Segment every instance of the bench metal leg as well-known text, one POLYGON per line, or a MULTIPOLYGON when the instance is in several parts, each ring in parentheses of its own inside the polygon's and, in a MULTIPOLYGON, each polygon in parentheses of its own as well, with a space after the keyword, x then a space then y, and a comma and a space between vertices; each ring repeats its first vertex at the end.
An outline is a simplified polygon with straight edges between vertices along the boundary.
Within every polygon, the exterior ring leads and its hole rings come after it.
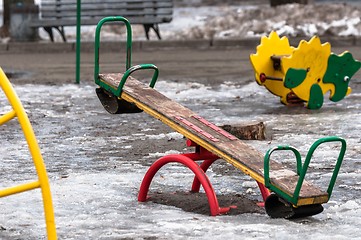
POLYGON ((149 40, 149 32, 151 28, 153 29, 157 36, 159 40, 161 40, 160 31, 159 33, 159 28, 158 24, 143 24, 144 27, 147 40, 149 40))
POLYGON ((65 35, 64 27, 62 26, 58 27, 56 27, 56 28, 60 34, 64 42, 67 42, 65 35))
POLYGON ((52 32, 52 27, 43 27, 44 29, 48 34, 51 41, 52 42, 54 42, 53 31, 52 32))
POLYGON ((53 33, 52 28, 54 28, 58 31, 61 36, 63 41, 66 42, 67 42, 65 35, 64 28, 63 26, 54 26, 52 27, 43 27, 44 29, 48 34, 51 41, 52 42, 54 42, 54 37, 53 33))

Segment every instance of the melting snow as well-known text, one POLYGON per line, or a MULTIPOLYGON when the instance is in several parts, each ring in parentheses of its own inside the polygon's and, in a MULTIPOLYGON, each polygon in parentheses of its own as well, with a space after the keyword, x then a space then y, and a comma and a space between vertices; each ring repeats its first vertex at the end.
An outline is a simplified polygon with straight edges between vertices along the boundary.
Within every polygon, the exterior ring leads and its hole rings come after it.
MULTIPOLYGON (((147 168, 137 161, 129 162, 121 152, 131 148, 131 140, 138 141, 140 136, 148 139, 181 138, 179 134, 173 132, 156 135, 147 134, 151 131, 144 131, 139 135, 125 136, 112 134, 105 139, 94 136, 96 129, 91 127, 97 119, 106 120, 110 130, 121 123, 126 126, 134 121, 125 116, 120 119, 105 113, 95 96, 93 86, 75 85, 70 84, 61 86, 29 85, 15 86, 32 120, 49 171, 59 237, 65 239, 151 238, 170 239, 222 239, 226 238, 259 239, 300 239, 306 237, 312 239, 361 239, 361 233, 355 229, 361 229, 361 183, 359 167, 359 144, 360 134, 357 129, 361 124, 360 112, 353 110, 361 107, 359 97, 347 98, 339 105, 327 104, 316 114, 306 109, 285 109, 275 98, 262 91, 255 91, 250 101, 249 90, 257 88, 256 82, 241 86, 226 83, 218 89, 211 89, 200 84, 159 82, 157 89, 198 112, 207 111, 216 107, 221 110, 206 115, 208 120, 223 122, 232 119, 237 122, 257 119, 264 121, 268 128, 273 130, 271 141, 250 141, 249 144, 264 152, 271 146, 287 143, 298 146, 303 157, 311 143, 319 137, 330 135, 346 136, 349 148, 330 202, 324 205, 326 211, 313 217, 292 221, 281 219, 272 219, 262 214, 247 214, 236 216, 211 217, 184 212, 177 208, 149 203, 137 203, 137 194, 141 180, 147 168), (108 165, 97 163, 98 148, 110 150, 101 152, 109 155, 108 165), (48 105, 55 98, 67 109, 60 112, 57 105, 48 105), (192 91, 192 99, 185 100, 180 97, 184 91, 192 91), (109 148, 113 143, 123 147, 115 151, 109 148), (335 109, 342 110, 342 124, 338 120, 340 116, 335 109), (207 104, 199 105, 199 101, 206 101, 207 104), (353 105, 351 109, 343 108, 348 105, 353 105), (299 132, 300 127, 304 127, 304 132, 299 132), (238 101, 231 101, 238 95, 238 101), (70 125, 58 125, 65 122, 70 125), (79 108, 79 101, 84 105, 79 108)), ((39 190, 0 199, 1 216, 0 221, 0 238, 40 239, 44 234, 44 223, 39 190)), ((217 192, 249 192, 252 196, 259 195, 255 184, 242 174, 236 175, 218 175, 210 170, 209 175, 217 192)), ((314 167, 308 175, 312 181, 318 181, 325 187, 330 177, 328 168, 329 162, 338 152, 337 147, 324 147, 315 154, 314 167)), ((162 188, 172 186, 177 189, 192 179, 191 174, 180 167, 173 166, 155 181, 151 188, 162 188)), ((31 168, 30 164, 18 168, 23 170, 10 176, 6 174, 14 168, 12 161, 2 161, 2 186, 14 185, 14 179, 21 179, 31 168)), ((2 156, 18 158, 23 161, 26 147, 15 146, 13 141, 2 141, 2 156)), ((163 153, 157 152, 150 152, 148 157, 153 160, 164 155, 178 152, 166 148, 163 153)), ((11 125, 5 128, 1 138, 9 135, 11 125)), ((14 141, 22 137, 19 135, 13 135, 14 141)))
MULTIPOLYGON (((355 1, 354 4, 338 3, 318 3, 306 5, 292 4, 283 5, 278 7, 272 8, 264 4, 252 6, 243 5, 241 6, 211 6, 189 7, 178 7, 174 8, 173 19, 171 23, 161 24, 160 29, 163 39, 167 40, 178 39, 212 39, 251 38, 269 34, 272 30, 277 32, 279 35, 307 37, 312 37, 313 35, 326 36, 361 36, 361 24, 360 20, 361 12, 361 5, 355 1)), ((124 39, 124 32, 119 30, 119 26, 105 26, 102 32, 102 39, 107 40, 113 40, 124 39)), ((86 26, 82 28, 82 41, 94 41, 95 26, 86 26)), ((133 38, 136 40, 145 40, 144 31, 143 27, 139 25, 133 25, 133 38)), ((75 41, 75 27, 66 27, 65 30, 68 40, 75 41)), ((44 30, 40 29, 41 38, 48 39, 48 35, 44 30)), ((57 33, 55 37, 58 41, 62 41, 60 37, 57 33)), ((151 38, 156 40, 155 36, 151 31, 151 38)))

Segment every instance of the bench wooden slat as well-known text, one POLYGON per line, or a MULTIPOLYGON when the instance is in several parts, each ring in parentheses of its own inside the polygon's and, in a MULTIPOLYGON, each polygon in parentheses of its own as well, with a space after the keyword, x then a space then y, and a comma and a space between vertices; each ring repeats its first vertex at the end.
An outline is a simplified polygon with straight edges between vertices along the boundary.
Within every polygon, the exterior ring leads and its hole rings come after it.
MULTIPOLYGON (((163 95, 157 91, 143 84, 131 77, 129 77, 123 89, 121 97, 126 100, 133 101, 142 109, 149 114, 159 119, 164 122, 170 121, 173 128, 177 131, 182 130, 181 134, 197 143, 195 139, 200 138, 204 144, 202 146, 243 171, 259 182, 264 183, 264 157, 262 153, 238 139, 232 140, 223 136, 210 128, 206 128, 200 122, 195 120, 196 113, 163 95), (205 131, 219 140, 216 142, 195 131, 184 125, 183 121, 178 121, 177 116, 185 119, 205 131)), ((270 172, 271 182, 292 197, 293 192, 298 180, 298 175, 294 172, 286 168, 281 164, 271 160, 270 167, 270 172)), ((317 187, 306 181, 304 181, 299 197, 299 205, 314 203, 323 203, 328 201, 328 194, 317 187)), ((100 74, 99 76, 101 81, 116 89, 123 75, 118 72, 113 74, 100 74)))
MULTIPOLYGON (((112 4, 108 3, 92 4, 81 5, 81 11, 85 12, 89 10, 104 9, 114 10, 113 11, 125 9, 130 10, 135 9, 139 10, 148 9, 168 9, 172 10, 172 5, 169 1, 168 3, 139 3, 135 4, 123 3, 116 3, 112 4)), ((49 6, 51 5, 46 6, 42 5, 40 9, 43 12, 65 11, 76 11, 77 9, 76 5, 65 5, 55 6, 57 5, 49 6)))
MULTIPOLYGON (((83 5, 81 6, 88 4, 110 3, 130 3, 128 2, 135 3, 147 3, 160 2, 158 3, 165 2, 172 2, 172 0, 131 0, 133 1, 127 0, 101 0, 103 1, 95 0, 82 0, 81 4, 83 5)), ((41 3, 41 5, 73 5, 77 3, 77 0, 61 0, 58 2, 55 0, 42 0, 41 3)))
MULTIPOLYGON (((131 6, 127 5, 123 6, 119 5, 117 6, 105 5, 103 6, 91 6, 87 8, 83 8, 81 9, 81 13, 85 13, 89 11, 100 10, 102 11, 105 10, 116 12, 119 11, 130 11, 134 10, 143 11, 160 11, 162 10, 166 12, 173 12, 172 7, 164 6, 131 6)), ((64 12, 64 13, 69 12, 75 12, 77 11, 76 7, 74 7, 70 6, 66 8, 64 7, 60 8, 50 7, 44 7, 40 8, 41 13, 45 13, 64 12)))
MULTIPOLYGON (((46 22, 39 20, 33 20, 29 25, 33 27, 41 26, 45 27, 62 26, 75 26, 76 24, 76 18, 72 18, 74 19, 64 19, 60 20, 56 19, 49 19, 48 18, 46 22)), ((148 17, 150 18, 138 17, 129 17, 128 20, 133 24, 147 24, 162 23, 164 22, 162 18, 154 18, 148 17)), ((95 25, 103 18, 100 16, 98 17, 85 19, 81 19, 81 24, 84 25, 95 25)))
MULTIPOLYGON (((167 15, 172 16, 173 11, 169 8, 108 8, 104 7, 106 8, 95 8, 83 9, 81 13, 82 15, 80 16, 91 16, 95 14, 101 14, 99 13, 106 14, 115 15, 119 16, 120 14, 127 15, 132 15, 137 14, 141 15, 144 14, 167 15)), ((41 13, 41 17, 45 18, 49 17, 51 18, 55 16, 53 15, 57 15, 60 17, 76 16, 76 10, 72 11, 73 10, 61 10, 50 9, 46 10, 42 10, 41 13)))
MULTIPOLYGON (((166 6, 173 5, 171 0, 167 0, 145 1, 147 0, 133 1, 128 0, 120 1, 111 1, 107 0, 103 1, 98 1, 94 2, 87 0, 89 1, 82 1, 81 4, 81 8, 85 7, 85 8, 96 5, 132 5, 153 6, 166 6)), ((58 3, 59 2, 46 2, 42 1, 41 4, 42 7, 60 7, 58 8, 65 7, 70 7, 75 5, 76 7, 76 1, 71 2, 67 2, 63 0, 62 0, 58 3)))
MULTIPOLYGON (((120 16, 124 15, 131 16, 135 16, 162 15, 171 17, 172 15, 172 11, 167 9, 147 9, 139 10, 139 11, 135 9, 133 10, 122 9, 116 10, 112 9, 110 10, 106 9, 102 10, 91 9, 93 10, 89 10, 82 12, 82 17, 95 16, 120 16)), ((41 16, 44 18, 54 18, 56 17, 61 18, 76 17, 76 12, 71 11, 61 12, 53 11, 50 11, 46 12, 42 12, 41 16)))
MULTIPOLYGON (((129 21, 133 18, 138 18, 139 20, 144 19, 144 21, 148 21, 152 20, 156 22, 153 23, 162 23, 169 22, 171 18, 167 15, 155 14, 140 14, 135 13, 133 14, 129 14, 128 13, 127 18, 129 21)), ((95 18, 100 19, 104 17, 104 14, 106 14, 106 16, 123 16, 125 15, 121 13, 119 14, 115 14, 112 12, 106 13, 98 13, 94 12, 94 14, 87 16, 82 16, 83 19, 90 19, 95 18)), ((70 14, 65 18, 59 14, 54 14, 51 18, 47 18, 47 20, 55 19, 58 20, 59 24, 57 25, 62 25, 60 21, 66 21, 69 19, 76 19, 76 15, 70 15, 70 14)), ((132 25, 136 22, 131 21, 132 25)))

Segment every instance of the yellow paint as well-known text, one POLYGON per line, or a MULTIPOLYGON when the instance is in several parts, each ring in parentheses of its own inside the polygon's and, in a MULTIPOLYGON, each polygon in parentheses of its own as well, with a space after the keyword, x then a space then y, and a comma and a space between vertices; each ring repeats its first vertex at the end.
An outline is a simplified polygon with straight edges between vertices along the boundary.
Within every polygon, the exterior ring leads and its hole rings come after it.
POLYGON ((273 62, 270 57, 274 55, 281 56, 285 56, 290 55, 294 51, 293 47, 289 45, 289 40, 285 37, 280 38, 276 32, 271 32, 269 36, 270 37, 262 36, 260 45, 257 48, 257 54, 250 54, 250 60, 255 72, 255 77, 258 84, 263 85, 272 93, 280 97, 282 103, 287 104, 286 95, 292 91, 284 86, 282 81, 277 81, 267 80, 266 82, 262 83, 260 79, 260 74, 263 73, 267 76, 275 77, 283 79, 285 73, 281 70, 275 70, 273 66, 273 62))
POLYGON ((26 183, 24 184, 18 185, 14 187, 11 187, 0 190, 0 197, 3 197, 19 193, 35 189, 40 187, 40 183, 39 181, 35 181, 35 182, 26 183))
POLYGON ((282 71, 286 73, 289 68, 304 69, 308 69, 307 75, 304 82, 291 90, 297 95, 297 97, 307 102, 310 98, 310 90, 312 85, 316 83, 321 87, 323 94, 324 94, 331 89, 334 89, 334 85, 330 83, 326 84, 322 82, 323 77, 327 69, 328 59, 331 53, 331 47, 329 43, 321 44, 319 37, 315 36, 309 41, 302 40, 298 47, 294 50, 290 56, 282 58, 282 71))
POLYGON ((327 203, 329 199, 328 196, 317 196, 313 198, 299 198, 298 203, 297 201, 297 206, 295 207, 300 206, 316 204, 320 204, 327 203))
POLYGON ((17 118, 22 129, 29 148, 38 177, 38 181, 27 183, 1 190, 0 193, 0 197, 2 197, 30 190, 37 188, 41 188, 44 210, 47 234, 50 240, 57 239, 54 214, 49 182, 46 170, 36 138, 27 115, 20 101, 11 84, 2 69, 0 67, 0 85, 13 109, 13 110, 0 117, 0 125, 16 117, 17 118))
MULTIPOLYGON (((307 197, 299 197, 297 203, 297 205, 293 205, 296 207, 299 206, 315 204, 320 204, 327 203, 329 199, 328 196, 329 195, 319 195, 321 196, 307 197)), ((280 190, 288 195, 288 196, 293 197, 293 195, 289 193, 289 191, 288 189, 284 189, 278 186, 280 190)))
POLYGON ((0 125, 1 125, 9 121, 15 117, 16 117, 16 112, 13 110, 12 110, 7 113, 1 116, 0 117, 0 125))

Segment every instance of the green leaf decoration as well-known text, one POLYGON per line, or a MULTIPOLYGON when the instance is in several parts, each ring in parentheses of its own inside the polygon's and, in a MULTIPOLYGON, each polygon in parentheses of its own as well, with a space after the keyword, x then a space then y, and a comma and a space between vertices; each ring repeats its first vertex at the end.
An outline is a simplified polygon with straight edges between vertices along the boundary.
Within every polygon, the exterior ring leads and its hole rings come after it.
POLYGON ((294 88, 298 86, 303 82, 307 75, 307 70, 305 69, 301 69, 289 68, 286 73, 284 80, 284 86, 289 89, 294 88))
POLYGON ((323 93, 321 88, 318 84, 314 84, 311 86, 310 93, 310 98, 307 104, 307 108, 312 109, 319 109, 322 107, 324 98, 323 95, 323 93))

